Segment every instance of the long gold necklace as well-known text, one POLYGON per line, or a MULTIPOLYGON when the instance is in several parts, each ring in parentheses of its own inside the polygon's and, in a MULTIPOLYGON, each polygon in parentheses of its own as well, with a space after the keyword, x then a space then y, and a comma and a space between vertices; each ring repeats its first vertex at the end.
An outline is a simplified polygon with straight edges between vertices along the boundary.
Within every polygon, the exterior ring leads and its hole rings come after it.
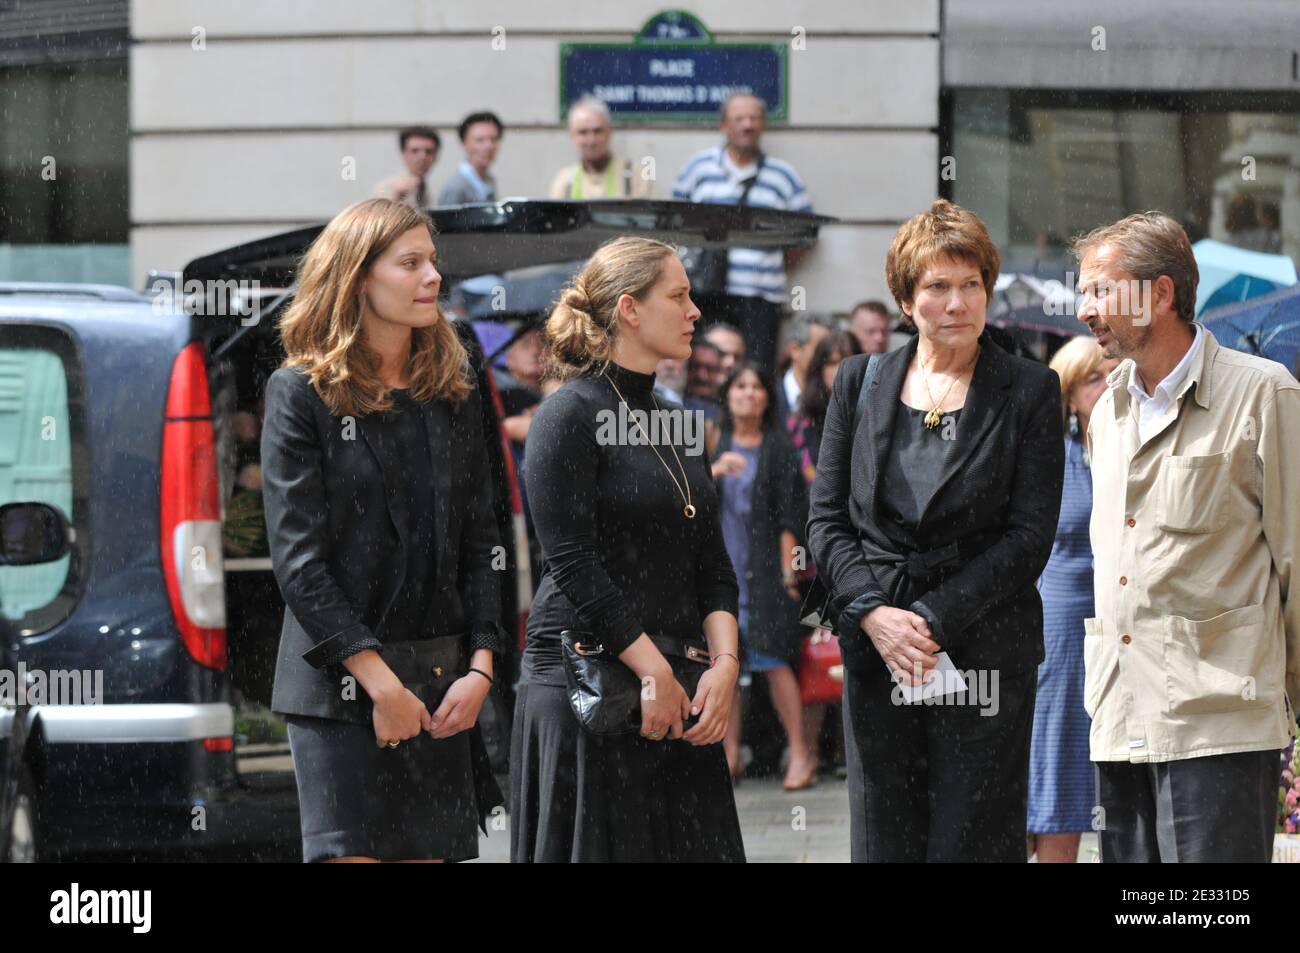
POLYGON ((937 403, 929 386, 929 372, 924 363, 920 361, 923 372, 923 382, 929 398, 932 404, 932 409, 923 417, 923 425, 928 429, 934 429, 941 423, 942 417, 940 408, 947 399, 957 381, 961 379, 969 369, 973 367, 979 356, 981 347, 977 346, 976 354, 968 366, 951 379, 949 386, 942 397, 937 403))
MULTIPOLYGON (((670 439, 669 444, 680 471, 685 489, 680 484, 644 428, 634 414, 613 380, 602 371, 602 375, 610 383, 627 413, 633 420, 669 475, 682 498, 684 502, 683 512, 687 519, 693 519, 696 514, 696 510, 691 501, 689 481, 679 457, 676 452, 675 448, 670 439)), ((652 390, 651 395, 657 413, 660 410, 652 390)))

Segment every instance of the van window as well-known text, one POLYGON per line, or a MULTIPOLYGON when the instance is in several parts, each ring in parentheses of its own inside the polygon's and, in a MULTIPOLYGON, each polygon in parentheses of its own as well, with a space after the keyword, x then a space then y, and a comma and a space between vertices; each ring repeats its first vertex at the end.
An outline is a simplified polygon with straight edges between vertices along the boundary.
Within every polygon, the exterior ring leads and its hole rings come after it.
POLYGON ((45 630, 67 617, 76 601, 80 572, 80 554, 85 552, 84 508, 78 504, 74 475, 84 445, 80 437, 79 400, 74 414, 69 381, 76 375, 75 356, 64 333, 48 328, 6 327, 0 348, 0 502, 37 501, 56 506, 77 530, 78 540, 72 551, 56 562, 29 566, 0 566, 0 613, 20 635, 31 635, 45 630))

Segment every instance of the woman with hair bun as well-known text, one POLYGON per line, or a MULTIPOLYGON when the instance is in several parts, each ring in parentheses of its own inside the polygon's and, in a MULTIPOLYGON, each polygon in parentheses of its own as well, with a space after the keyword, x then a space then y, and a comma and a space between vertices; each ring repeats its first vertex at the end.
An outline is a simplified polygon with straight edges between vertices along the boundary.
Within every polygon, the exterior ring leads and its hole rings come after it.
POLYGON ((672 245, 626 236, 602 245, 563 295, 547 321, 548 373, 566 382, 538 408, 531 427, 523 474, 546 564, 530 615, 515 717, 511 758, 511 851, 514 862, 589 861, 744 861, 743 845, 722 740, 726 732, 738 675, 737 581, 723 542, 718 502, 704 450, 702 420, 687 418, 681 405, 658 401, 653 392, 656 365, 665 358, 687 358, 699 311, 691 301, 688 279, 672 245), (603 664, 625 664, 641 683, 639 730, 599 734, 580 723, 570 703, 560 638, 565 631, 602 648, 603 664), (695 658, 702 673, 692 696, 679 682, 669 658, 695 658))

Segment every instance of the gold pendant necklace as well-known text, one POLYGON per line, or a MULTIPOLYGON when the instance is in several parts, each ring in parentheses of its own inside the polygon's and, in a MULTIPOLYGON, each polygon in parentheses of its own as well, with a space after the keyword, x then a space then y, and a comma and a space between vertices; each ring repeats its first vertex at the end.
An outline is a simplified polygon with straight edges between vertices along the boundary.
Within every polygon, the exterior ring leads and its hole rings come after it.
MULTIPOLYGON (((627 413, 632 418, 648 444, 654 452, 672 480, 684 502, 683 512, 686 518, 693 519, 697 511, 691 501, 689 481, 679 457, 676 452, 675 447, 670 440, 669 445, 682 476, 682 480, 685 485, 685 491, 660 453, 622 395, 614 381, 606 373, 602 372, 602 376, 610 383, 627 413)), ((652 390, 651 395, 657 413, 659 409, 652 390)))
POLYGON ((926 413, 923 419, 923 424, 926 429, 931 430, 939 426, 942 420, 940 408, 947 399, 956 383, 966 372, 973 367, 979 356, 980 349, 977 345, 976 353, 970 364, 952 379, 942 398, 936 402, 929 386, 929 373, 922 362, 918 361, 922 365, 923 375, 923 382, 929 398, 932 404, 932 409, 926 413))

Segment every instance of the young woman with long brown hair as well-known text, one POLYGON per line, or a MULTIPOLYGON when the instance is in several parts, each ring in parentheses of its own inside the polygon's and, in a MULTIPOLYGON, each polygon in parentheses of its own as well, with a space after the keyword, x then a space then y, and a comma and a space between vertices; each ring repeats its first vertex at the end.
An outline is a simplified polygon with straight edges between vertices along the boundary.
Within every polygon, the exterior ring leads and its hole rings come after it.
POLYGON ((493 656, 503 648, 498 575, 491 566, 498 541, 478 394, 469 372, 466 350, 438 307, 439 282, 431 221, 422 211, 376 198, 349 206, 327 225, 301 262, 297 296, 280 324, 287 359, 268 381, 262 451, 267 522, 273 567, 286 604, 273 693, 273 710, 286 716, 299 793, 304 860, 457 860, 478 856, 477 822, 500 801, 475 725, 493 677, 493 656))

